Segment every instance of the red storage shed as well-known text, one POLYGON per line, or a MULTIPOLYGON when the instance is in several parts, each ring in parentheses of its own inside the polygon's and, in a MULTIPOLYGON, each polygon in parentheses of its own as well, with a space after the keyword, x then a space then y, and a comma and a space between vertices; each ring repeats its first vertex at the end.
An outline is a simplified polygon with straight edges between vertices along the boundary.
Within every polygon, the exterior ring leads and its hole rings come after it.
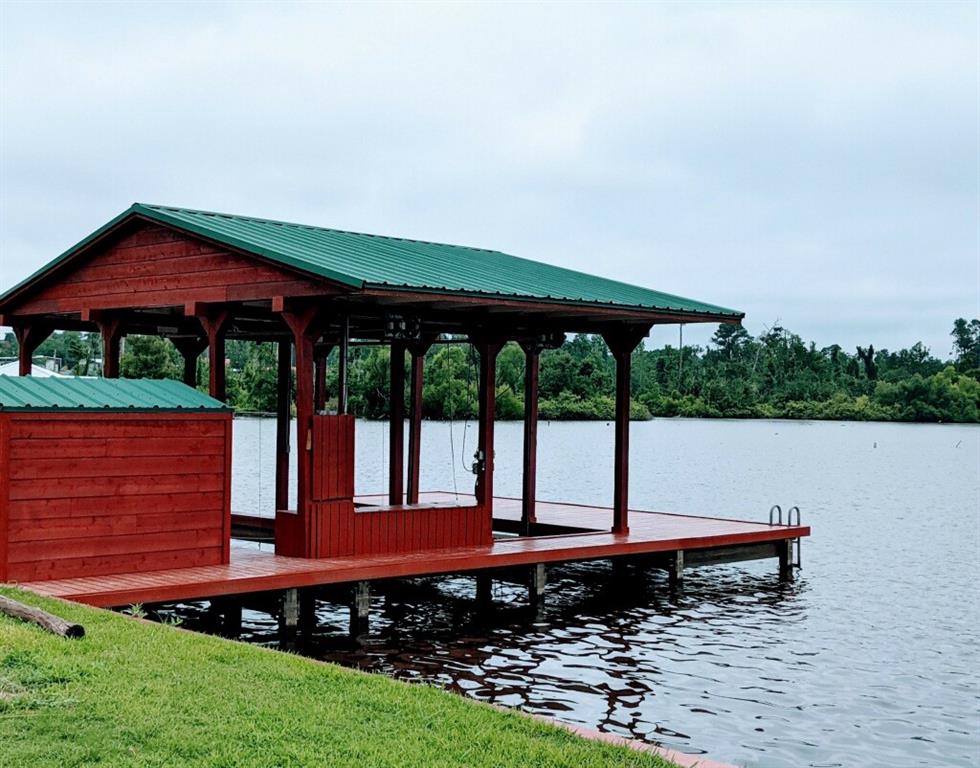
POLYGON ((223 404, 177 381, 0 376, 0 581, 31 581, 229 563, 230 527, 231 411, 223 404))

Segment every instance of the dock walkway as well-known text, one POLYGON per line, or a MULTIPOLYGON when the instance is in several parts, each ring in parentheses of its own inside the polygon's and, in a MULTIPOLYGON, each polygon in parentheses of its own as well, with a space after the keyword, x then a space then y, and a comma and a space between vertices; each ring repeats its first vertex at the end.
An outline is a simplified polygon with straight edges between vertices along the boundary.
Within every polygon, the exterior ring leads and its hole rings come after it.
MULTIPOLYGON (((608 532, 612 512, 608 508, 538 501, 537 518, 542 525, 581 528, 581 532, 531 537, 499 537, 491 545, 424 550, 419 552, 319 559, 291 558, 232 543, 231 560, 228 564, 30 582, 20 585, 39 593, 103 607, 185 600, 392 578, 399 578, 642 555, 676 555, 680 550, 688 564, 775 557, 793 540, 811 534, 808 526, 790 526, 638 510, 630 516, 631 528, 626 536, 608 532)), ((519 499, 495 498, 494 519, 510 524, 520 519, 521 503, 519 499)), ((456 499, 452 493, 423 493, 422 506, 456 499)), ((358 497, 360 503, 370 503, 380 497, 358 497)))

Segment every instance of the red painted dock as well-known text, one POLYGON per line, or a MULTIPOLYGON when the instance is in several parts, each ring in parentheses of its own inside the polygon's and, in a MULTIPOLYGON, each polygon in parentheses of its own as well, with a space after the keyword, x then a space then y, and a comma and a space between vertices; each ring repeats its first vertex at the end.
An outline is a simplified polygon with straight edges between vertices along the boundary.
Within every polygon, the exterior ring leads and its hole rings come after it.
MULTIPOLYGON (((29 582, 20 585, 36 592, 99 606, 109 606, 194 599, 340 583, 474 571, 497 568, 684 551, 686 556, 716 551, 729 559, 741 559, 737 551, 809 536, 808 526, 785 526, 708 517, 637 511, 630 517, 630 533, 622 535, 609 532, 612 511, 608 508, 538 501, 538 521, 545 525, 570 526, 596 530, 526 538, 501 537, 489 545, 423 550, 415 552, 315 559, 287 557, 233 544, 228 564, 29 582)), ((520 499, 497 498, 493 507, 496 520, 519 521, 521 513, 520 499)), ((420 508, 456 500, 452 493, 422 493, 420 508)), ((381 497, 359 497, 358 503, 374 503, 381 497)))

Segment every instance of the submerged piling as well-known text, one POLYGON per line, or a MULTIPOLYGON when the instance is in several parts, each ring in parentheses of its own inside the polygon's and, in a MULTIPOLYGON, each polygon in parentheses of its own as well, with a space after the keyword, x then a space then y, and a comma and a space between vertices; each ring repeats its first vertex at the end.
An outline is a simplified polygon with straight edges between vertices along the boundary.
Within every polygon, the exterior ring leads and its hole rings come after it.
POLYGON ((369 632, 370 597, 371 599, 370 582, 366 581, 359 581, 353 584, 350 614, 350 636, 356 639, 366 636, 369 632))

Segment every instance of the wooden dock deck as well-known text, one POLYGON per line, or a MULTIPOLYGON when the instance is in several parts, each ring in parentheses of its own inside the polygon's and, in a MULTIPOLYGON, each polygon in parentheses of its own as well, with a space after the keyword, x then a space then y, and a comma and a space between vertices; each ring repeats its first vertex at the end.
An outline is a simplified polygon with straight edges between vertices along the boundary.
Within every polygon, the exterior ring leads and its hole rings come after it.
MULTIPOLYGON (((285 557, 234 543, 228 564, 29 582, 20 586, 44 594, 104 607, 205 598, 382 579, 480 571, 501 568, 644 555, 669 555, 683 550, 687 564, 721 562, 779 556, 779 547, 810 534, 809 526, 790 526, 657 512, 634 511, 628 535, 610 533, 611 509, 599 507, 538 501, 538 522, 566 532, 532 537, 499 536, 491 545, 423 550, 417 552, 317 559, 285 557)), ((494 502, 495 529, 520 520, 521 500, 497 497, 494 502)), ((420 507, 456 500, 453 493, 423 493, 420 507)), ((358 497, 361 504, 377 503, 381 497, 358 497)))

